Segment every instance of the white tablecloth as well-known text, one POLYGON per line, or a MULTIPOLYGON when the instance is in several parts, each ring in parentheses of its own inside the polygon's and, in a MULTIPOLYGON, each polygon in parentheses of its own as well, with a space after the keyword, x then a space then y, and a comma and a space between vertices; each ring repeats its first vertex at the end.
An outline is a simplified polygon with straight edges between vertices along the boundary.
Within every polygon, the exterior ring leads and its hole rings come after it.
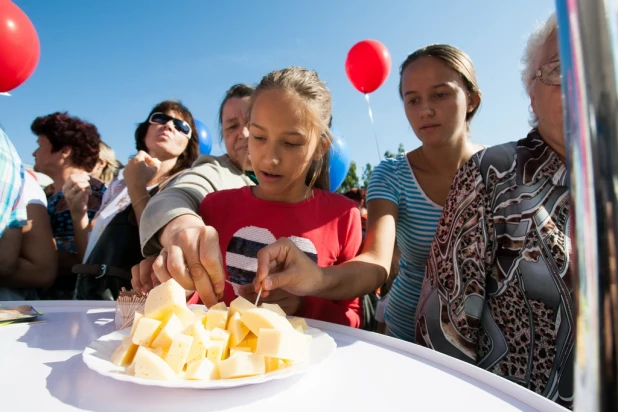
MULTIPOLYGON (((336 340, 338 347, 333 356, 302 375, 258 385, 222 390, 197 390, 150 387, 118 381, 102 376, 91 370, 83 363, 81 354, 84 348, 99 337, 114 330, 114 302, 56 301, 30 302, 44 314, 45 324, 0 326, 0 411, 56 411, 79 410, 106 411, 197 411, 201 412, 218 411, 336 411, 340 412, 357 411, 504 411, 523 410, 566 411, 557 405, 515 384, 472 366, 419 346, 376 334, 321 322, 309 321, 310 325, 326 332, 336 340)), ((0 302, 4 306, 15 306, 19 302, 0 302)))

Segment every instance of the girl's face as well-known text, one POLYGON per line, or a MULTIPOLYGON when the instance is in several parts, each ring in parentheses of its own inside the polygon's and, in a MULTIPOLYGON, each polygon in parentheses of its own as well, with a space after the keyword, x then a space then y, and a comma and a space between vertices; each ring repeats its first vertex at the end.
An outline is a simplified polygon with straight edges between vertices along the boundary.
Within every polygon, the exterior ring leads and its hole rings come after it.
POLYGON ((431 57, 422 57, 408 65, 402 75, 402 92, 406 116, 414 132, 423 144, 439 146, 446 144, 451 144, 458 140, 467 138, 467 130, 466 117, 479 103, 478 95, 470 96, 460 74, 439 58, 431 57))
POLYGON ((321 157, 324 146, 319 144, 319 138, 317 133, 311 133, 307 126, 306 113, 307 108, 303 100, 294 94, 275 89, 261 91, 254 102, 250 117, 249 136, 249 152, 253 168, 260 184, 255 188, 255 193, 258 197, 268 200, 290 203, 297 202, 304 200, 308 193, 308 188, 305 182, 308 171, 313 161, 321 157))

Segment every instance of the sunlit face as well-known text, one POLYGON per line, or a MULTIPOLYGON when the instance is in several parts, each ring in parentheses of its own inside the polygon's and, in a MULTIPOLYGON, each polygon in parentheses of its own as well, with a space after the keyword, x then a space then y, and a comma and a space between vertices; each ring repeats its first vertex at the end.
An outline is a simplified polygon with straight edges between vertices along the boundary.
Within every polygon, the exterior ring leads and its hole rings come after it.
POLYGON ((279 90, 265 90, 260 93, 253 104, 250 119, 249 151, 253 167, 259 183, 255 190, 265 199, 284 202, 295 202, 304 199, 308 190, 305 182, 308 171, 313 161, 318 159, 321 155, 318 150, 319 137, 315 133, 311 133, 307 130, 304 112, 306 105, 297 95, 279 90))
MULTIPOLYGON (((162 161, 176 158, 182 154, 186 149, 190 139, 175 128, 172 119, 165 124, 149 124, 145 139, 145 144, 149 155, 162 161)), ((172 111, 170 112, 165 112, 165 114, 176 119, 187 121, 177 112, 172 111)), ((191 134, 191 139, 196 138, 194 130, 191 134)))
MULTIPOLYGON (((538 128, 539 132, 545 141, 560 154, 564 156, 564 139, 561 88, 560 85, 549 85, 542 82, 538 77, 534 79, 530 92, 531 106, 538 120, 538 128)), ((559 62, 558 45, 557 34, 552 34, 543 48, 539 68, 549 63, 555 62, 559 62)))
POLYGON ((222 134, 227 154, 232 162, 242 169, 247 167, 246 161, 248 150, 248 143, 247 139, 249 135, 248 128, 246 122, 247 113, 249 102, 249 96, 242 98, 230 98, 225 103, 222 112, 222 134))
POLYGON ((65 157, 61 150, 53 153, 51 143, 47 137, 43 135, 39 135, 37 141, 38 147, 32 154, 35 161, 33 169, 37 172, 51 176, 55 175, 62 167, 65 157))
POLYGON ((470 97, 466 89, 460 74, 451 68, 441 59, 433 57, 422 57, 407 66, 402 75, 402 92, 406 116, 414 132, 423 144, 440 146, 452 142, 457 139, 465 139, 467 135, 466 115, 478 105, 478 96, 470 97))

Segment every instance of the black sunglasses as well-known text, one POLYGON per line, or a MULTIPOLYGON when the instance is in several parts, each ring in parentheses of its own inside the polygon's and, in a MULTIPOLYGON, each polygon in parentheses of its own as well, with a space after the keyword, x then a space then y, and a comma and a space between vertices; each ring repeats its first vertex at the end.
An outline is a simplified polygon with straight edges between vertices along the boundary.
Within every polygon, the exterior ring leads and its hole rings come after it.
POLYGON ((191 136, 191 128, 189 124, 183 120, 177 119, 168 115, 160 112, 156 112, 151 115, 149 119, 149 123, 154 124, 165 125, 171 120, 173 123, 176 130, 184 135, 188 138, 192 137, 191 136))

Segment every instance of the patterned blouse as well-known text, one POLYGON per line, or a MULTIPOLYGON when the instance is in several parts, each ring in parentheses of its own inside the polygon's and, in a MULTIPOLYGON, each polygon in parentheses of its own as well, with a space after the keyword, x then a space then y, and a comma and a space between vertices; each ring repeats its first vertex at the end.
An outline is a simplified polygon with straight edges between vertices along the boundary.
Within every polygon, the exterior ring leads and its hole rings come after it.
POLYGON ((566 167, 560 158, 541 138, 535 129, 525 139, 490 148, 478 153, 460 170, 456 176, 432 245, 416 317, 416 342, 420 344, 486 369, 570 408, 573 399, 574 323, 573 281, 569 267, 570 241, 569 237, 570 219, 566 167))

